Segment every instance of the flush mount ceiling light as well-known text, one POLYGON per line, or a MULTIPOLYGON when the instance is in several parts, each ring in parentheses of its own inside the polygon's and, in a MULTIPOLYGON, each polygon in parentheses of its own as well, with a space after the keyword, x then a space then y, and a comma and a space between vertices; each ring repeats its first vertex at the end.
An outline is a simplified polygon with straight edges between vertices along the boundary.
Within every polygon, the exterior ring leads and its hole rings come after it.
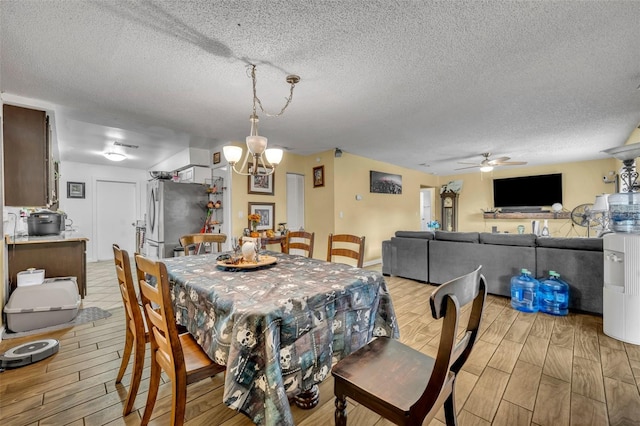
POLYGON ((256 104, 260 106, 261 111, 266 115, 270 117, 277 117, 283 114, 285 110, 291 102, 295 85, 300 81, 300 77, 296 75, 287 75, 286 82, 290 84, 290 96, 286 98, 286 102, 284 106, 278 114, 270 114, 265 111, 260 100, 257 96, 256 91, 256 65, 250 65, 253 88, 253 110, 250 117, 251 125, 250 136, 246 137, 247 152, 241 165, 238 169, 237 164, 242 157, 242 148, 237 146, 227 146, 223 147, 223 151, 225 158, 231 166, 234 172, 243 175, 268 175, 273 173, 277 165, 281 162, 283 155, 283 150, 276 148, 267 149, 267 138, 258 135, 258 124, 259 120, 256 111, 256 104), (249 157, 253 157, 252 166, 245 172, 245 168, 249 162, 249 157))
POLYGON ((104 157, 112 161, 116 161, 117 162, 125 160, 128 157, 124 154, 110 151, 111 152, 107 152, 103 153, 104 157))

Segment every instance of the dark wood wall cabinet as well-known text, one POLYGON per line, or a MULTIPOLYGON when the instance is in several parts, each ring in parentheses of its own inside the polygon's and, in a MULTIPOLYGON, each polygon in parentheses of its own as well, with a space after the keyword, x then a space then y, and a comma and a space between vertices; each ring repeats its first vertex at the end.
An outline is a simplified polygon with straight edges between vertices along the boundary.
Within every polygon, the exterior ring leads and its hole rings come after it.
POLYGON ((18 240, 14 242, 11 238, 5 237, 7 245, 8 269, 11 293, 17 286, 17 273, 30 268, 45 269, 45 278, 73 276, 77 278, 78 291, 82 299, 86 294, 86 238, 43 240, 18 240))
POLYGON ((46 207, 56 209, 58 202, 58 183, 56 167, 53 156, 50 127, 48 117, 45 111, 31 109, 10 105, 3 105, 4 161, 3 168, 5 187, 5 205, 12 206, 46 207))

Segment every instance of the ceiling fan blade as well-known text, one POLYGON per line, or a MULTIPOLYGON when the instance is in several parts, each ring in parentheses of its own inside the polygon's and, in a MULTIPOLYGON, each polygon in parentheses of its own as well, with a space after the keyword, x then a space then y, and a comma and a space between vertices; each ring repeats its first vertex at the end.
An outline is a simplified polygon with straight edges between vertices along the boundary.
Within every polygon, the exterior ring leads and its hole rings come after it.
POLYGON ((459 164, 467 165, 471 165, 480 166, 480 164, 476 162, 456 162, 459 164))
MULTIPOLYGON (((459 168, 453 169, 455 170, 459 170, 475 168, 480 167, 482 166, 476 164, 476 165, 465 167, 459 168)), ((468 162, 467 164, 469 164, 468 162)))
POLYGON ((515 162, 501 162, 493 165, 497 166, 510 165, 525 165, 528 163, 526 162, 517 162, 513 161, 515 162))
POLYGON ((511 157, 500 157, 488 160, 489 165, 497 165, 504 162, 508 161, 510 158, 511 157))

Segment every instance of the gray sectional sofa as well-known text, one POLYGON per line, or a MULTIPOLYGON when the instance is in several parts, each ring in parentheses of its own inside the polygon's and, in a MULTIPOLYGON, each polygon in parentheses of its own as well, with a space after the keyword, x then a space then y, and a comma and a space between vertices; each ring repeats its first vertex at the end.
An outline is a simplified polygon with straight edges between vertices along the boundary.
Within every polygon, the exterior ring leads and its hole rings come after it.
POLYGON ((533 234, 517 234, 437 231, 431 232, 398 231, 390 240, 384 241, 382 247, 383 263, 382 272, 386 275, 393 275, 434 284, 440 284, 475 269, 479 265, 483 266, 482 272, 486 279, 489 293, 510 297, 510 279, 525 267, 539 278, 548 276, 549 269, 557 271, 570 286, 570 310, 602 314, 603 280, 603 253, 602 238, 571 238, 537 237, 533 234))

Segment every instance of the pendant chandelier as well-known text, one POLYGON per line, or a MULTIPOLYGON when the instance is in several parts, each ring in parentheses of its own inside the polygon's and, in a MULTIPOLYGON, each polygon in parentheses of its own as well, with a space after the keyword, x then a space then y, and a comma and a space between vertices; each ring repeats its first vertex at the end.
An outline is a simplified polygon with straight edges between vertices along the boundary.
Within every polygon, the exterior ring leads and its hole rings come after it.
POLYGON ((279 113, 275 114, 270 114, 265 111, 260 100, 257 96, 256 91, 256 66, 252 64, 250 66, 253 89, 253 109, 250 118, 251 126, 250 135, 246 137, 247 152, 241 165, 237 167, 243 152, 242 148, 237 146, 224 146, 223 151, 225 158, 235 172, 241 175, 269 175, 273 173, 277 165, 281 162, 283 155, 283 150, 278 148, 271 148, 267 149, 267 138, 263 136, 258 136, 258 124, 259 120, 256 111, 256 105, 259 105, 262 112, 266 115, 272 117, 276 117, 282 115, 292 100, 294 87, 300 81, 300 77, 296 75, 287 75, 286 82, 290 84, 290 96, 286 99, 286 103, 279 113), (248 170, 245 169, 249 163, 250 156, 253 158, 248 170))

